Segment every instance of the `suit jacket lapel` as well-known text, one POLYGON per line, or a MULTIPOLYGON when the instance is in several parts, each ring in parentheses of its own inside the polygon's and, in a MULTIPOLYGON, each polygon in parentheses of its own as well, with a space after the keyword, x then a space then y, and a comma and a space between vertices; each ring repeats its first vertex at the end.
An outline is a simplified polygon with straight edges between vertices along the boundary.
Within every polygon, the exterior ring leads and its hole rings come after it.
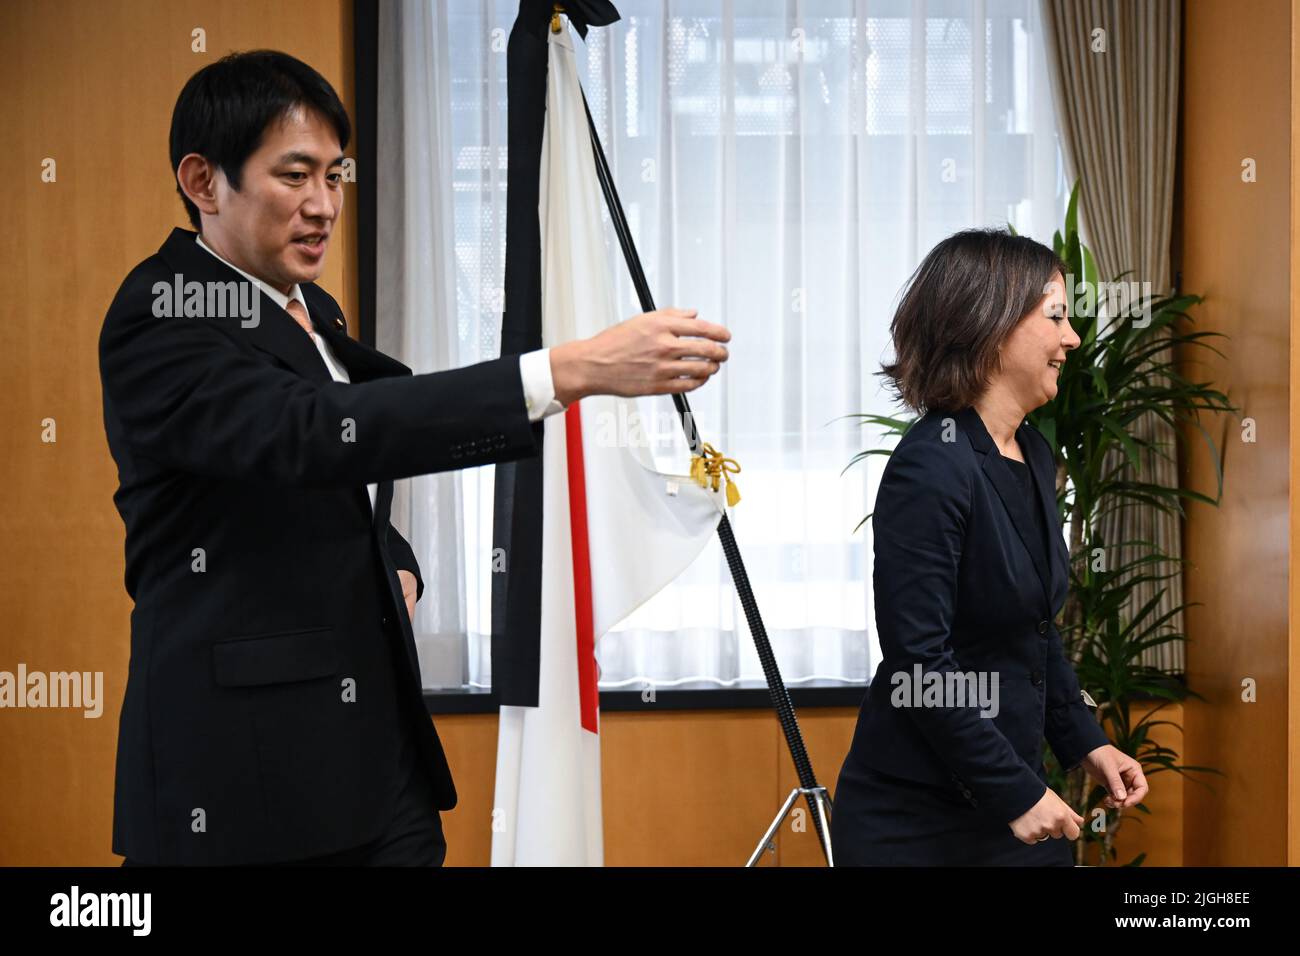
MULTIPOLYGON (((346 367, 351 383, 358 383, 389 377, 411 374, 411 370, 402 363, 350 337, 341 311, 330 296, 312 282, 301 286, 313 324, 319 333, 324 336, 335 356, 346 367)), ((393 493, 393 481, 378 482, 372 516, 372 526, 378 528, 387 524, 393 493)), ((366 507, 370 508, 368 492, 362 488, 362 494, 366 507)))
MULTIPOLYGON (((332 383, 333 379, 316 346, 288 312, 259 290, 258 323, 246 326, 239 316, 209 317, 211 321, 229 322, 255 347, 280 359, 300 375, 320 384, 332 383)), ((324 337, 354 383, 412 373, 405 365, 349 337, 343 316, 331 297, 312 282, 301 286, 313 325, 324 337)), ((197 233, 176 228, 158 251, 182 282, 248 282, 242 276, 195 243, 197 233)), ((370 516, 373 526, 386 519, 392 496, 392 481, 378 482, 375 505, 372 514, 367 490, 363 487, 356 490, 359 502, 370 516)))
MULTIPOLYGON (((209 316, 207 320, 231 324, 254 347, 278 357, 300 375, 318 383, 329 383, 332 379, 316 347, 291 316, 267 295, 259 290, 257 322, 246 326, 240 316, 209 316)), ((175 228, 159 251, 161 256, 175 271, 181 282, 231 282, 244 283, 248 281, 219 259, 197 245, 195 232, 175 228)))
MULTIPOLYGON (((1056 558, 1056 548, 1049 547, 1049 566, 1044 567, 1040 557, 1041 544, 1034 539, 1035 531, 1029 509, 1031 502, 1025 500, 1020 486, 985 427, 977 411, 971 405, 955 416, 977 452, 983 455, 982 471, 992 483, 1008 514, 1016 531, 1030 558, 1050 607, 1053 590, 1053 568, 1056 558)), ((1027 455, 1034 486, 1033 505, 1042 508, 1041 480, 1037 476, 1036 456, 1031 453, 1027 455)), ((1033 442, 1026 440, 1021 443, 1021 448, 1030 448, 1033 442)), ((1051 528, 1056 524, 1054 518, 1046 527, 1051 528)), ((1018 434, 1025 428, 1023 424, 1018 434)))
POLYGON ((314 326, 322 333, 337 357, 347 369, 352 383, 368 381, 379 378, 413 374, 412 370, 400 362, 350 337, 340 309, 331 297, 312 282, 301 286, 314 326))
MULTIPOLYGON (((1040 509, 1044 526, 1048 532, 1048 545, 1050 565, 1049 599, 1052 607, 1056 606, 1058 591, 1062 590, 1068 579, 1069 551, 1060 530, 1060 520, 1058 514, 1056 496, 1056 467, 1051 452, 1041 450, 1028 452, 1036 493, 1036 503, 1040 509)), ((1031 440, 1022 441, 1022 448, 1037 449, 1038 443, 1031 440)), ((1028 425, 1021 425, 1021 432, 1027 431, 1028 425)))

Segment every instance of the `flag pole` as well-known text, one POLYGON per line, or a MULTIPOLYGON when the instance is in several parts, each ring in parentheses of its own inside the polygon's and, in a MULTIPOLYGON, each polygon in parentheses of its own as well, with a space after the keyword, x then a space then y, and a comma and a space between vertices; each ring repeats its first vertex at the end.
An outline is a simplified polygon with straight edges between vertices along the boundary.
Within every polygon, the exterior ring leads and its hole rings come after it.
MULTIPOLYGON (((768 638, 728 516, 725 511, 718 526, 718 534, 762 667, 772 702, 797 772, 799 786, 794 788, 746 864, 753 867, 800 796, 806 800, 822 850, 829 866, 834 865, 827 821, 832 802, 824 786, 818 785, 797 721, 791 699, 780 672, 768 638)), ((584 92, 583 97, 598 178, 642 311, 651 312, 656 308, 584 92)), ((692 455, 703 456, 706 452, 687 400, 684 394, 671 394, 692 455)))

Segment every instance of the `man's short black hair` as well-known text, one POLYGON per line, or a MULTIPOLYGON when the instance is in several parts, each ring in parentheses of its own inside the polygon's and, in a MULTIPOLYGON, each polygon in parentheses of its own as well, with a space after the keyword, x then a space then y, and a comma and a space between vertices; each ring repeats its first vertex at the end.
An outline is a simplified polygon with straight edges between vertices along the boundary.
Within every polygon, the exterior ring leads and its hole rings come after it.
MULTIPOLYGON (((228 55, 198 70, 185 84, 174 107, 169 138, 171 168, 174 174, 182 158, 192 152, 203 156, 223 172, 233 188, 239 189, 242 170, 247 159, 259 146, 270 122, 290 116, 296 108, 305 107, 318 111, 333 127, 342 150, 350 141, 350 124, 345 108, 330 83, 309 65, 281 51, 258 50, 228 55)), ((177 189, 195 230, 201 229, 199 209, 187 198, 177 181, 177 189)))

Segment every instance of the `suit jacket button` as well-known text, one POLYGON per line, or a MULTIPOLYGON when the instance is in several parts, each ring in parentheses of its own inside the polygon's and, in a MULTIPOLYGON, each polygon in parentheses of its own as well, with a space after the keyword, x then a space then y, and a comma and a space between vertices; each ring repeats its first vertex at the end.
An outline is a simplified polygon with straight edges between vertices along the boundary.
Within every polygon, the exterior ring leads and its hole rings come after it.
POLYGON ((1048 621, 1044 620, 1039 622, 1037 626, 1038 633, 1041 635, 1047 635, 1050 625, 1048 621))
POLYGON ((1040 686, 1043 682, 1043 677, 1042 672, 1036 670, 1031 673, 1031 683, 1035 686, 1040 686))
POLYGON ((340 316, 335 316, 335 324, 337 328, 342 329, 345 327, 345 323, 344 319, 340 316))

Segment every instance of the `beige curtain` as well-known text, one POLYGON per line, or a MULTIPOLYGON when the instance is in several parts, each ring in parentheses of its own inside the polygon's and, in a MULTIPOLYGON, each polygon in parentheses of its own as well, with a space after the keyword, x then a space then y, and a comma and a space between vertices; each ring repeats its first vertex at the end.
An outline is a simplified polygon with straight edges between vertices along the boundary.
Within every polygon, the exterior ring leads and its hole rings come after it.
MULTIPOLYGON (((1169 252, 1174 185, 1180 39, 1180 0, 1041 0, 1048 63, 1058 115, 1060 135, 1070 178, 1080 178, 1079 229, 1096 259, 1101 280, 1110 280, 1128 271, 1125 281, 1150 282, 1154 295, 1171 293, 1169 252)), ((1154 542, 1165 555, 1182 556, 1180 520, 1148 506, 1132 506, 1104 517, 1097 529, 1105 541, 1142 540, 1154 542)), ((1156 617, 1182 603, 1182 575, 1176 575, 1159 585, 1147 583, 1135 590, 1129 610, 1140 608, 1163 586, 1167 589, 1156 617)), ((1133 432, 1164 447, 1165 453, 1176 458, 1174 431, 1156 416, 1148 416, 1135 424, 1133 432)), ((1172 488, 1179 482, 1177 464, 1149 451, 1142 462, 1142 477, 1172 488)), ((1145 662, 1171 672, 1186 671, 1182 642, 1149 649, 1145 662)), ((1109 560, 1128 561, 1138 556, 1138 548, 1107 552, 1109 560)), ((1181 612, 1169 621, 1168 628, 1182 631, 1181 612)), ((1108 470, 1121 462, 1107 461, 1108 470)))

